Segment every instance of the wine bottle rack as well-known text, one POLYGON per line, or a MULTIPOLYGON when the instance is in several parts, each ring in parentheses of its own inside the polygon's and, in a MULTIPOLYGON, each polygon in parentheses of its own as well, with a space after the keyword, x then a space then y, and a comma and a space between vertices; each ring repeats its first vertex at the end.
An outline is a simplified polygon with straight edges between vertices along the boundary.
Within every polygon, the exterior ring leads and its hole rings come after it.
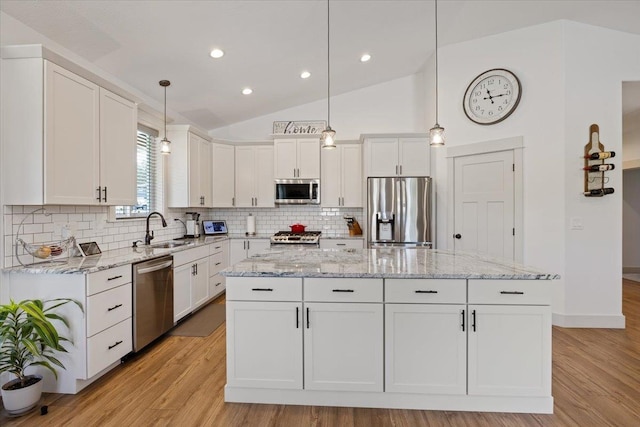
POLYGON ((606 170, 599 170, 604 169, 610 170, 614 169, 614 164, 607 163, 611 158, 615 156, 615 152, 605 150, 605 146, 600 142, 599 133, 599 126, 596 124, 591 124, 589 131, 589 141, 584 148, 584 190, 583 194, 587 197, 601 197, 605 195, 614 193, 614 189, 606 186, 610 178, 605 175, 606 170), (594 171, 593 169, 599 169, 594 171))

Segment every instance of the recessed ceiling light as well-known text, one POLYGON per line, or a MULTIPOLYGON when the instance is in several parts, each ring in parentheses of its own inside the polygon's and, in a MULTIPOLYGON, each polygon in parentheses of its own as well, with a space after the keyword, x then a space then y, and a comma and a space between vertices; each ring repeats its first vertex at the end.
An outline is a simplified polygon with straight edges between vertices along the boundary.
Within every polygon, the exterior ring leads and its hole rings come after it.
POLYGON ((371 55, 369 54, 363 54, 360 59, 361 62, 366 62, 370 60, 371 59, 371 55))
POLYGON ((221 49, 215 48, 217 49, 213 49, 210 53, 210 56, 213 58, 221 58, 224 54, 224 53, 221 49))
POLYGON ((300 76, 302 79, 306 79, 310 77, 311 75, 311 73, 307 71, 303 71, 300 76))
POLYGON ((247 87, 242 90, 242 94, 247 95, 251 94, 253 91, 252 89, 247 87))

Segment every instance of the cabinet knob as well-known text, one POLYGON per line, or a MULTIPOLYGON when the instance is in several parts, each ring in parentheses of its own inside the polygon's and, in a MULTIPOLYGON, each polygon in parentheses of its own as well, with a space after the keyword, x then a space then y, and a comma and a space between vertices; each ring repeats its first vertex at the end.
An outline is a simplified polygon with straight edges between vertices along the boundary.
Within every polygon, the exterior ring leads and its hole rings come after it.
POLYGON ((461 234, 457 233, 459 234, 455 234, 454 237, 454 238, 459 239, 461 239, 462 235, 461 237, 461 234))

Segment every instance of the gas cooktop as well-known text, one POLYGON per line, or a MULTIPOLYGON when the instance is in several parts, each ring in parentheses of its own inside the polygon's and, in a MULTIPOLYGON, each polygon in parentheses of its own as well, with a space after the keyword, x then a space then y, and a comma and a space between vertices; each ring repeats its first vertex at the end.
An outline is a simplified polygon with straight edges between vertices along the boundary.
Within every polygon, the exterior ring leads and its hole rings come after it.
POLYGON ((290 231, 279 231, 271 237, 270 241, 272 245, 277 244, 301 244, 318 245, 321 232, 319 231, 307 231, 300 233, 294 233, 290 231))

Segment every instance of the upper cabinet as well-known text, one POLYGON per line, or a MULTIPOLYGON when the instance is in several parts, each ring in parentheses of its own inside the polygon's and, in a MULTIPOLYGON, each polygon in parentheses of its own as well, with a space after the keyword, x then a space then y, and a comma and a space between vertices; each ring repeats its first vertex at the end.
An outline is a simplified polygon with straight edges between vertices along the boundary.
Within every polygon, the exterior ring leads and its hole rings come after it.
POLYGON ((312 138, 308 138, 290 139, 286 138, 274 140, 274 178, 278 179, 301 178, 307 178, 318 179, 320 176, 320 147, 319 136, 312 138))
POLYGON ((406 137, 398 136, 386 136, 382 137, 372 136, 365 136, 364 142, 365 146, 365 163, 366 177, 420 176, 430 176, 430 147, 427 136, 406 137))
POLYGON ((235 146, 235 207, 274 207, 274 177, 273 164, 272 160, 274 147, 270 145, 243 146, 235 146))
POLYGON ((321 184, 321 203, 323 207, 362 207, 362 188, 363 184, 362 169, 362 145, 358 143, 350 144, 352 143, 344 144, 338 143, 335 149, 327 149, 321 150, 322 165, 321 184))
POLYGON ((234 190, 235 164, 234 146, 225 144, 213 143, 212 146, 213 159, 212 164, 212 174, 213 178, 212 189, 212 203, 213 207, 234 207, 234 190))
POLYGON ((171 142, 171 154, 166 157, 168 165, 168 207, 213 207, 212 194, 212 143, 197 135, 189 125, 173 125, 167 127, 167 137, 171 142))
POLYGON ((137 107, 134 103, 42 57, 24 57, 17 54, 3 57, 2 88, 2 121, 3 163, 4 203, 11 205, 67 204, 82 205, 133 205, 136 200, 136 145, 137 107))

